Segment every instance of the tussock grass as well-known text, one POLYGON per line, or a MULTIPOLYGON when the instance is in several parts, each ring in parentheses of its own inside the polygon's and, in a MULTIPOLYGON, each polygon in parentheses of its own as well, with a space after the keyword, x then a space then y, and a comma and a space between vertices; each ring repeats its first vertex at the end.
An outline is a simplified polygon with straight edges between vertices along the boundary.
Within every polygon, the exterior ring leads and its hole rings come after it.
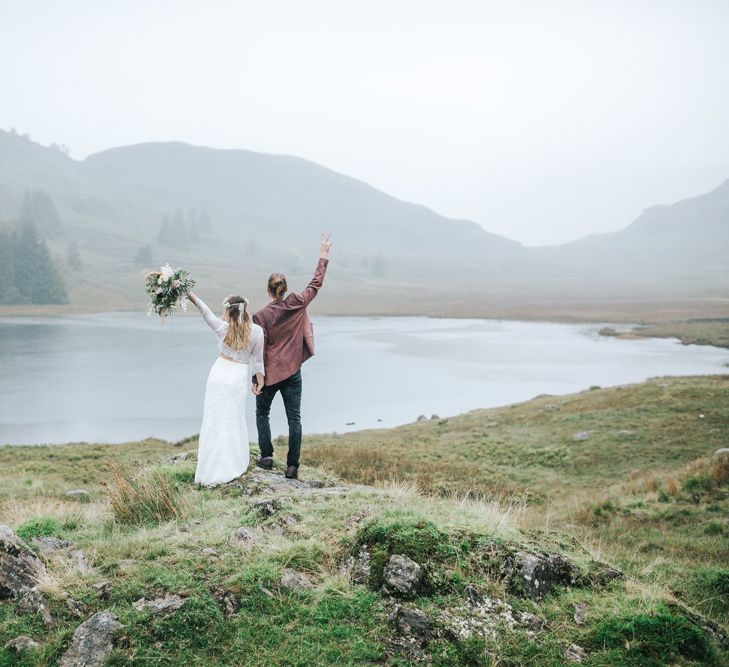
POLYGON ((110 480, 106 485, 109 500, 115 521, 121 524, 136 525, 150 523, 158 523, 169 520, 181 518, 183 514, 181 496, 171 479, 160 470, 146 470, 138 471, 116 464, 111 464, 109 468, 110 480))

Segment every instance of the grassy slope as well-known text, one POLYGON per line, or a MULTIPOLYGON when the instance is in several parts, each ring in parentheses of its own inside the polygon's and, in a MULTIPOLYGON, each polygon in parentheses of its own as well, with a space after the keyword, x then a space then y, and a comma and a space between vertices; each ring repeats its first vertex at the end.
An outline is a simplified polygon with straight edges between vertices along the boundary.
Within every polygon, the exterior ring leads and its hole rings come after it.
POLYGON ((729 447, 729 375, 710 377, 659 378, 635 385, 589 391, 562 397, 542 397, 510 407, 476 411, 446 420, 431 420, 394 429, 317 437, 305 446, 307 458, 348 479, 369 483, 391 480, 408 480, 431 492, 525 495, 532 504, 528 519, 539 526, 547 521, 595 548, 647 584, 666 586, 727 627, 729 617, 729 474, 712 471, 708 457, 718 448, 729 447), (589 440, 575 441, 574 434, 588 432, 589 440), (712 484, 712 474, 721 478, 712 484))
MULTIPOLYGON (((427 649, 436 664, 561 665, 564 645, 575 642, 588 650, 588 665, 722 664, 722 658, 673 606, 671 591, 719 622, 726 623, 727 487, 709 462, 690 463, 728 442, 729 380, 720 378, 656 379, 642 385, 536 400, 510 408, 478 411, 454 419, 422 423, 386 431, 307 439, 305 460, 320 460, 347 476, 372 482, 392 477, 416 482, 427 490, 492 492, 495 487, 516 494, 528 486, 538 502, 525 511, 494 503, 418 494, 406 485, 350 488, 342 493, 279 493, 285 512, 300 520, 283 531, 267 531, 250 508, 251 498, 235 490, 198 490, 190 483, 194 462, 170 466, 163 462, 181 449, 156 440, 120 446, 0 447, 0 519, 27 535, 46 531, 78 542, 93 567, 86 573, 61 555, 50 557, 51 578, 42 585, 51 599, 56 624, 46 633, 38 617, 16 614, 12 604, 0 604, 0 644, 23 632, 43 640, 43 647, 17 664, 54 665, 78 622, 64 602, 66 594, 85 604, 85 615, 107 608, 117 613, 125 626, 110 664, 229 664, 241 665, 408 664, 408 659, 390 648, 395 633, 385 621, 389 608, 379 593, 350 583, 341 566, 357 541, 373 533, 398 544, 398 550, 421 560, 430 558, 439 583, 431 593, 412 602, 431 616, 462 606, 466 583, 548 620, 535 635, 499 626, 495 639, 458 641, 438 633, 427 649), (577 588, 561 591, 538 603, 513 596, 484 563, 480 544, 533 544, 566 554, 588 569, 593 557, 560 531, 568 531, 636 577, 604 588, 577 588), (115 523, 107 497, 108 463, 121 461, 162 471, 177 487, 185 515, 172 521, 136 527, 115 523), (178 613, 155 620, 131 607, 134 600, 169 592, 188 596, 178 613), (314 583, 312 590, 291 593, 278 585, 284 566, 310 573, 314 583), (240 525, 258 526, 262 542, 247 550, 227 544, 230 534, 240 525), (222 614, 214 595, 220 586, 233 593, 242 609, 228 618, 222 614), (67 499, 65 490, 81 485, 91 492, 90 503, 67 499), (108 599, 102 599, 91 585, 105 577, 113 583, 108 599), (573 619, 574 603, 587 604, 587 621, 579 626, 573 619), (572 442, 573 432, 591 431, 588 441, 572 442), (559 527, 559 533, 534 532, 534 528, 559 527), (122 571, 117 563, 130 557, 134 561, 122 571), (212 545, 219 557, 202 552, 212 545)), ((0 665, 15 664, 9 651, 0 651, 0 665)), ((303 468, 303 477, 325 477, 317 468, 303 468)))

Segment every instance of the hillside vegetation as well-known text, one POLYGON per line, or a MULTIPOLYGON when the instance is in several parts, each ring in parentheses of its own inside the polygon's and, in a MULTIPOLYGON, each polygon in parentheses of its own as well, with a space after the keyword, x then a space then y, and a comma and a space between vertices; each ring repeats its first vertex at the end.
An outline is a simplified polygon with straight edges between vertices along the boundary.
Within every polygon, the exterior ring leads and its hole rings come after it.
POLYGON ((333 231, 337 253, 328 279, 326 312, 354 314, 424 314, 468 316, 567 318, 632 321, 719 317, 726 314, 727 253, 729 228, 724 224, 729 208, 729 182, 698 198, 650 209, 622 231, 550 248, 526 248, 512 240, 490 233, 474 222, 449 219, 425 207, 401 201, 365 183, 300 158, 238 150, 218 150, 175 142, 145 144, 110 149, 77 162, 58 149, 44 147, 23 137, 0 131, 0 222, 12 225, 31 216, 62 267, 73 309, 144 308, 140 272, 168 262, 188 268, 215 299, 236 290, 247 293, 256 306, 265 302, 264 280, 273 270, 287 273, 291 285, 308 280, 320 231, 333 231))
POLYGON ((196 438, 173 444, 152 440, 115 446, 0 447, 0 519, 42 555, 45 571, 38 586, 49 617, 21 598, 0 604, 0 646, 23 633, 39 641, 37 649, 0 649, 0 665, 53 665, 69 650, 74 630, 83 620, 103 610, 115 614, 122 626, 115 631, 108 665, 334 665, 353 664, 518 665, 722 665, 728 660, 726 637, 727 612, 729 460, 712 452, 728 440, 728 378, 657 378, 641 385, 556 397, 383 431, 306 438, 303 460, 326 467, 302 466, 300 483, 283 480, 280 460, 272 474, 253 469, 234 483, 213 490, 193 485, 196 438))

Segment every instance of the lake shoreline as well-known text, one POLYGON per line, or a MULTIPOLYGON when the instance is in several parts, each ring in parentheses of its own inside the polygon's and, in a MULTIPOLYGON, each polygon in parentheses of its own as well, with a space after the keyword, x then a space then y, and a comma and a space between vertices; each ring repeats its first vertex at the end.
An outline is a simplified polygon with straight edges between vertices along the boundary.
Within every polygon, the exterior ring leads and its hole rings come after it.
MULTIPOLYGON (((685 345, 705 345, 729 349, 729 317, 708 316, 671 319, 668 314, 647 319, 631 318, 608 311, 591 311, 589 316, 569 311, 565 312, 558 309, 535 312, 521 310, 485 314, 479 309, 465 313, 459 310, 416 313, 407 309, 379 311, 329 312, 325 310, 316 313, 315 309, 311 316, 339 318, 354 317, 424 317, 432 319, 447 319, 526 322, 564 324, 605 325, 600 333, 605 336, 611 336, 624 340, 632 340, 638 338, 675 338, 685 345), (615 330, 609 325, 630 326, 629 330, 615 330)), ((122 307, 112 310, 100 310, 96 308, 73 305, 46 305, 42 306, 0 306, 0 318, 39 317, 60 317, 109 313, 146 313, 146 310, 128 307, 122 307)), ((194 316, 179 312, 178 316, 194 316)))

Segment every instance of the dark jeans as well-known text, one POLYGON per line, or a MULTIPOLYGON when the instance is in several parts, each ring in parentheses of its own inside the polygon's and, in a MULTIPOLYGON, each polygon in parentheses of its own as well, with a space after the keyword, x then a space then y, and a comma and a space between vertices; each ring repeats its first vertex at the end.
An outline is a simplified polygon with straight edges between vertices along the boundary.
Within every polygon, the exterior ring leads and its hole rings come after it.
POLYGON ((273 457, 273 448, 271 440, 270 422, 269 417, 271 404, 277 392, 281 392, 287 417, 289 430, 287 466, 299 466, 302 431, 300 410, 302 391, 302 383, 301 370, 279 383, 269 386, 264 386, 262 393, 256 397, 256 420, 261 457, 273 457))

